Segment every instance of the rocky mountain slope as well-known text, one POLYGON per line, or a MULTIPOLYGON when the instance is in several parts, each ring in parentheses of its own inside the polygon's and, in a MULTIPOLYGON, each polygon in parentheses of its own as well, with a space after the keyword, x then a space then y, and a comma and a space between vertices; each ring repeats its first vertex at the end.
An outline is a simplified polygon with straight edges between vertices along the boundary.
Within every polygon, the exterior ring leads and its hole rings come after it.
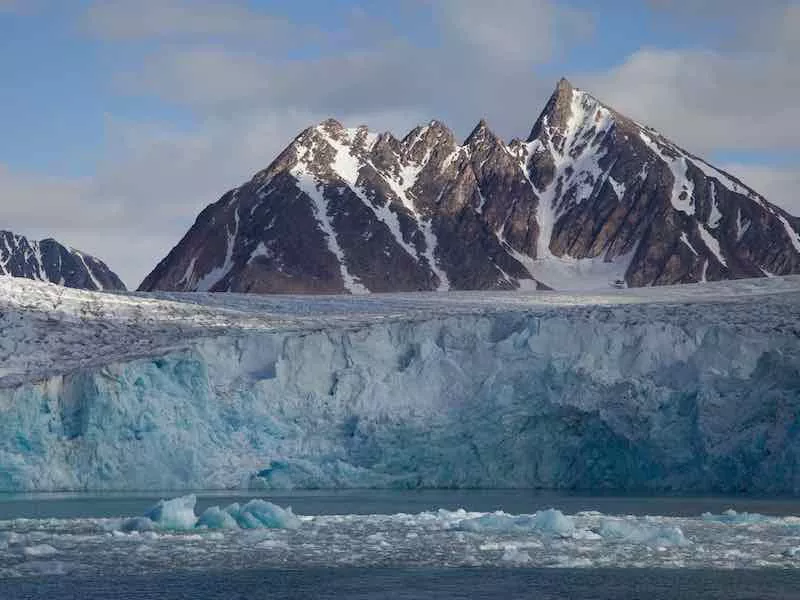
POLYGON ((141 290, 227 291, 266 293, 355 293, 420 290, 553 288, 562 290, 657 285, 800 273, 800 220, 777 207, 733 177, 684 150, 655 131, 624 116, 562 79, 526 140, 502 141, 482 120, 461 146, 442 123, 435 121, 413 130, 400 141, 389 133, 375 134, 364 127, 348 129, 332 119, 303 131, 270 166, 205 209, 181 241, 142 283, 141 290))
POLYGON ((68 287, 95 291, 106 290, 125 290, 125 286, 119 278, 105 263, 94 257, 63 245, 52 239, 34 241, 7 231, 0 231, 0 275, 47 281, 68 287))

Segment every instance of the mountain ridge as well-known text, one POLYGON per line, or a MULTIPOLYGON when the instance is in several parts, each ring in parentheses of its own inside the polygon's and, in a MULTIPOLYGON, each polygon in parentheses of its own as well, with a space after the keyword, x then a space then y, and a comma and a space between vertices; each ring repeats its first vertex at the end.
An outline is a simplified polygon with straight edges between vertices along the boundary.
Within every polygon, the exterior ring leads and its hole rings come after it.
POLYGON ((795 273, 800 272, 800 220, 772 204, 742 182, 683 149, 653 129, 635 122, 562 78, 526 138, 503 142, 482 118, 460 146, 453 133, 438 119, 415 128, 400 140, 390 133, 373 133, 364 126, 347 128, 333 118, 303 130, 267 168, 205 209, 180 242, 142 283, 140 290, 229 291, 265 293, 355 293, 422 290, 551 288, 568 290, 619 285, 643 286, 795 273))
POLYGON ((126 287, 116 274, 100 259, 60 243, 52 238, 35 241, 9 231, 0 230, 0 275, 46 281, 73 288, 100 291, 107 290, 124 291, 126 287))

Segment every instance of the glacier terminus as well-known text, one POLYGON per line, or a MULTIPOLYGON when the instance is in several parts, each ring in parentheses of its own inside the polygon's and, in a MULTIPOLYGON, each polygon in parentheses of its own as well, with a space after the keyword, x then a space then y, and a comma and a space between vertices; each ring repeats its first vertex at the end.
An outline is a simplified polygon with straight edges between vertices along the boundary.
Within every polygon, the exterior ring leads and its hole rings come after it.
POLYGON ((471 487, 641 490, 691 492, 800 493, 800 427, 800 276, 689 285, 579 293, 537 292, 456 292, 304 297, 187 293, 96 293, 0 276, 0 491, 471 487))

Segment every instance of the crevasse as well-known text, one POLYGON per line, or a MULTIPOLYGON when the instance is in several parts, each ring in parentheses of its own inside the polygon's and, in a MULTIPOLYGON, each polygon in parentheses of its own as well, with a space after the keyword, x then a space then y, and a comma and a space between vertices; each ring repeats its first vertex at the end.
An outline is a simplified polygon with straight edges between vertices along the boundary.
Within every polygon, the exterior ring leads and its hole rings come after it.
POLYGON ((780 295, 717 303, 558 307, 533 313, 468 314, 304 331, 245 331, 200 340, 161 356, 118 361, 0 390, 0 490, 98 490, 323 487, 517 487, 646 489, 688 492, 800 492, 800 343, 796 295, 780 295))

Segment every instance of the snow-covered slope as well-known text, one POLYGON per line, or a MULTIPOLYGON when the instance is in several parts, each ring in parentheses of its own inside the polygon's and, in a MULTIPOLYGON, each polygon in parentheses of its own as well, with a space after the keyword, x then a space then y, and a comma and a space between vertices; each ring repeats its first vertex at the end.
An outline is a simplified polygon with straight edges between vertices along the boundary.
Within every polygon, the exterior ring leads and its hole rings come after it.
POLYGON ((94 257, 63 245, 52 239, 34 241, 8 231, 0 231, 0 275, 27 278, 42 281, 47 281, 73 288, 93 290, 124 290, 125 286, 116 274, 111 271, 106 264, 94 257))
POLYGON ((644 488, 689 491, 751 491, 800 492, 800 447, 796 415, 800 406, 800 277, 788 277, 583 295, 503 292, 316 297, 276 297, 222 294, 99 294, 0 277, 0 490, 259 487, 446 486, 503 486, 644 488))
POLYGON ((602 290, 614 285, 649 286, 800 273, 800 220, 770 203, 742 183, 681 148, 657 132, 630 119, 562 79, 526 140, 502 141, 482 120, 460 145, 450 130, 438 120, 417 127, 400 140, 389 133, 375 134, 365 127, 348 128, 331 119, 303 131, 267 168, 205 209, 183 238, 142 283, 141 290, 220 291, 267 293, 362 293, 431 290, 519 289, 602 290))

